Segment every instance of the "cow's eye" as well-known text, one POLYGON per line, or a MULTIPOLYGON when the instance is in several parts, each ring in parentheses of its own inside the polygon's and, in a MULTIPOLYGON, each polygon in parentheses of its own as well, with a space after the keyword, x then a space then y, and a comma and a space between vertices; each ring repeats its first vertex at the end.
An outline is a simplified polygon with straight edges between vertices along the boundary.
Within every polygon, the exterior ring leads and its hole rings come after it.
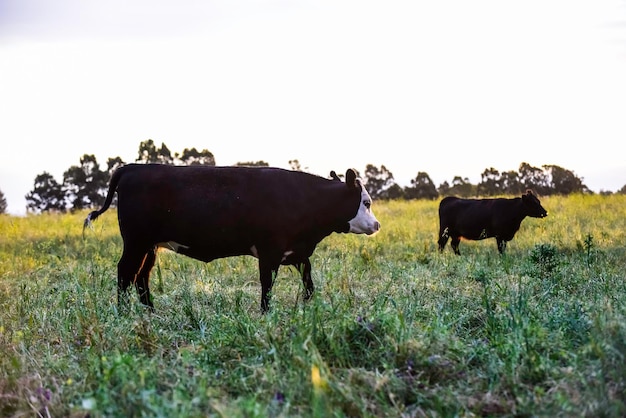
POLYGON ((363 201, 364 206, 368 209, 370 209, 371 205, 371 201, 365 200, 367 201, 363 201))

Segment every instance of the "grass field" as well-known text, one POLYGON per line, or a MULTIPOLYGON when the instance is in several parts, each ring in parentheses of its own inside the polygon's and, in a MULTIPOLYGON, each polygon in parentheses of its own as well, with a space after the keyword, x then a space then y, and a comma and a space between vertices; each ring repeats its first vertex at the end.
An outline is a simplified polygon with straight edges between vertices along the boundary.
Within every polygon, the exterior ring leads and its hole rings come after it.
POLYGON ((498 255, 494 239, 461 243, 462 257, 455 256, 448 246, 443 254, 437 253, 437 202, 375 202, 374 210, 383 228, 375 237, 333 234, 319 245, 312 259, 316 295, 307 305, 301 302, 302 286, 295 269, 281 268, 273 291, 272 310, 266 315, 259 314, 260 289, 256 259, 238 256, 205 264, 168 252, 161 252, 151 279, 156 313, 144 311, 133 292, 131 312, 118 313, 116 301, 116 264, 122 249, 114 209, 104 214, 82 239, 84 213, 20 217, 0 216, 0 416, 182 417, 393 416, 626 416, 626 195, 547 197, 541 200, 550 215, 543 220, 527 218, 504 256, 498 255))

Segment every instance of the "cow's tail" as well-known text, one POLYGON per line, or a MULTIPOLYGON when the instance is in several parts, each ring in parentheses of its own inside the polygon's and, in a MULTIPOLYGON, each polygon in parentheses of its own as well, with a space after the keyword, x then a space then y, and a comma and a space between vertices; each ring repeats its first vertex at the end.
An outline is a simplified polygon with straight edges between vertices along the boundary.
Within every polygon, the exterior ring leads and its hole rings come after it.
POLYGON ((92 222, 95 220, 110 207, 115 193, 117 189, 117 186, 121 177, 122 171, 121 169, 117 169, 113 174, 110 181, 107 195, 105 201, 103 205, 99 210, 95 210, 89 213, 84 221, 83 228, 83 238, 86 227, 92 227, 92 222))

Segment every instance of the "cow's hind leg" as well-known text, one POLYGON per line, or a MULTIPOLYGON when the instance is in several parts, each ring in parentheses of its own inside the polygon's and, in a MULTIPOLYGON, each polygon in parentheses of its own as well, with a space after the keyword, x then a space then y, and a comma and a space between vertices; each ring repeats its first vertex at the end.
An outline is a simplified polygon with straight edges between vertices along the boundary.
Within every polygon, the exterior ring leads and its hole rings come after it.
POLYGON ((274 279, 276 278, 278 271, 279 263, 272 262, 262 257, 259 257, 259 265, 260 279, 262 291, 261 296, 261 309, 262 313, 266 313, 269 309, 269 304, 271 297, 271 292, 273 285, 274 279))
POLYGON ((460 255, 459 245, 460 243, 460 237, 452 237, 451 240, 451 245, 453 250, 456 255, 460 255))
POLYGON ((141 303, 152 309, 154 308, 151 297, 149 287, 149 278, 151 270, 155 264, 157 248, 155 247, 148 251, 144 259, 143 263, 135 281, 136 290, 140 299, 141 303))
POLYGON ((128 304, 128 289, 131 283, 135 282, 137 276, 141 269, 147 254, 145 250, 139 250, 125 244, 123 252, 118 264, 118 307, 126 307, 128 304))
POLYGON ((444 248, 448 241, 449 237, 448 228, 440 227, 438 243, 438 247, 440 252, 441 252, 445 249, 444 248))
POLYGON ((311 264, 308 258, 298 266, 302 276, 302 280, 304 287, 304 301, 308 301, 314 293, 314 286, 311 275, 311 264))

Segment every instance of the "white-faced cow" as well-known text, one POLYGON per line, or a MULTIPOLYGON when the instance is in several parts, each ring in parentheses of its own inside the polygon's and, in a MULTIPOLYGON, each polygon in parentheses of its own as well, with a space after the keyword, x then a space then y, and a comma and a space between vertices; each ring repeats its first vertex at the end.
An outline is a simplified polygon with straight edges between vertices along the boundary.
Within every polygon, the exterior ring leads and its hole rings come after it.
POLYGON ((439 206, 439 218, 440 224, 438 244, 439 250, 443 250, 449 238, 451 238, 451 245, 455 254, 460 255, 459 246, 461 238, 472 240, 481 240, 487 238, 496 238, 498 249, 501 255, 505 252, 507 242, 512 240, 519 228, 523 219, 527 216, 538 218, 543 218, 547 216, 547 212, 541 205, 539 200, 533 192, 529 190, 520 197, 509 199, 502 198, 490 199, 464 199, 450 196, 443 199, 439 206))
POLYGON ((116 169, 111 179, 107 197, 102 208, 89 214, 85 221, 85 227, 109 208, 116 190, 118 195, 118 219, 124 249, 118 264, 118 304, 122 304, 129 286, 134 282, 141 302, 152 308, 149 286, 149 277, 159 246, 205 262, 224 257, 250 255, 258 259, 261 287, 261 310, 267 312, 273 283, 280 265, 294 265, 301 271, 304 288, 304 300, 309 299, 314 291, 309 258, 320 241, 333 232, 372 235, 381 228, 371 209, 371 198, 352 169, 347 170, 344 184, 333 171, 331 180, 306 173, 273 168, 153 165, 148 164, 132 164, 116 169))

